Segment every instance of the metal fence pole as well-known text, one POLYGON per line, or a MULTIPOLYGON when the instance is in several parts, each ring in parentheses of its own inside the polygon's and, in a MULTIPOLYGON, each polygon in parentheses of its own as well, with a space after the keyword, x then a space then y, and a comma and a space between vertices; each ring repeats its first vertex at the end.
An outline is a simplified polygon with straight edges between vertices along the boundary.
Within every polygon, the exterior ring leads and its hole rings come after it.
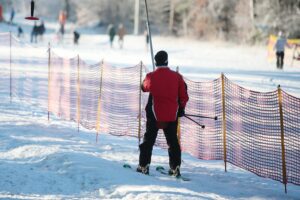
POLYGON ((153 72, 155 69, 153 49, 152 37, 151 30, 150 26, 149 17, 148 9, 147 0, 145 0, 146 13, 147 21, 147 26, 149 37, 150 46, 151 56, 152 64, 153 68, 153 72))

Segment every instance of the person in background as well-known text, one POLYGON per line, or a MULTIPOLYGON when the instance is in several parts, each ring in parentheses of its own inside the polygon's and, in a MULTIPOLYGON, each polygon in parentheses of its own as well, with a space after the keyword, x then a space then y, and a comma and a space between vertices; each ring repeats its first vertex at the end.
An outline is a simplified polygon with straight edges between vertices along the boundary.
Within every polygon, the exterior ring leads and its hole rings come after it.
POLYGON ((18 32, 17 37, 19 38, 23 37, 23 30, 21 26, 18 26, 18 32))
POLYGON ((125 28, 123 24, 120 24, 118 28, 118 30, 119 42, 118 40, 120 49, 123 49, 124 39, 124 35, 125 37, 126 32, 125 28))
POLYGON ((65 11, 61 10, 59 14, 59 18, 58 21, 59 19, 59 24, 60 26, 59 31, 61 35, 62 39, 63 38, 65 31, 65 26, 67 18, 66 15, 65 11))
POLYGON ((43 40, 43 35, 45 34, 46 30, 45 24, 43 20, 42 20, 40 25, 38 27, 38 35, 40 35, 40 38, 42 42, 43 40))
POLYGON ((113 24, 109 24, 107 31, 107 32, 109 36, 110 47, 111 47, 112 49, 113 45, 114 38, 116 34, 115 26, 113 24))
POLYGON ((287 41, 287 38, 284 36, 282 31, 279 31, 278 33, 278 37, 274 46, 274 50, 276 51, 276 65, 277 69, 283 69, 284 63, 285 47, 291 48, 287 41))
POLYGON ((32 42, 37 43, 38 28, 37 24, 36 23, 35 21, 34 24, 33 28, 31 32, 31 43, 34 43, 32 42))
POLYGON ((1 4, 0 5, 0 22, 2 22, 4 20, 3 15, 3 8, 1 4))
POLYGON ((144 32, 145 40, 145 46, 147 52, 149 47, 149 42, 150 40, 147 28, 146 28, 144 32))
POLYGON ((14 16, 15 16, 15 12, 14 8, 11 9, 10 18, 10 24, 13 24, 14 16))
POLYGON ((169 174, 176 177, 180 176, 181 155, 181 151, 177 135, 178 117, 183 117, 186 104, 188 102, 189 98, 187 91, 187 87, 182 76, 177 72, 171 70, 168 66, 168 54, 164 51, 159 51, 155 56, 156 70, 147 74, 143 82, 142 87, 142 92, 149 92, 149 98, 146 107, 146 116, 147 120, 146 125, 146 131, 144 135, 143 142, 139 145, 140 151, 139 160, 139 164, 136 171, 145 174, 149 174, 149 168, 151 161, 152 152, 159 129, 163 129, 168 145, 169 163, 170 169, 169 174))
POLYGON ((74 44, 77 45, 78 45, 79 37, 80 39, 80 35, 76 30, 73 32, 74 40, 74 44))

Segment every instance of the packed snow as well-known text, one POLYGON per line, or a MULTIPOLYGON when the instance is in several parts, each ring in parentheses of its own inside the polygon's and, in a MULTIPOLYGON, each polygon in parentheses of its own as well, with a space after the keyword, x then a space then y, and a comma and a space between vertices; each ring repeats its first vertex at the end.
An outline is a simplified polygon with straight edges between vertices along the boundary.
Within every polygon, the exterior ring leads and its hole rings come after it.
MULTIPOLYGON (((99 142, 95 141, 95 131, 88 131, 81 127, 78 133, 76 124, 51 116, 51 121, 47 121, 47 112, 33 105, 29 105, 15 100, 11 103, 8 94, 0 91, 1 100, 0 109, 0 199, 137 199, 163 199, 167 200, 188 199, 300 199, 300 187, 292 184, 288 184, 288 193, 284 194, 284 187, 282 183, 268 179, 259 177, 254 174, 231 165, 228 166, 228 172, 224 172, 224 161, 205 161, 197 159, 184 153, 181 171, 184 176, 191 178, 191 182, 186 182, 162 175, 154 170, 156 166, 161 165, 168 169, 168 158, 167 151, 155 147, 149 176, 133 172, 138 162, 138 142, 136 138, 110 136, 104 132, 99 135, 99 142), (128 163, 133 166, 133 170, 122 168, 123 163, 128 163)), ((279 84, 286 91, 300 98, 300 68, 287 66, 282 70, 277 70, 274 63, 267 62, 267 46, 244 46, 230 43, 201 41, 168 37, 153 36, 154 52, 164 48, 169 54, 169 61, 172 68, 179 66, 181 72, 184 76, 196 81, 208 81, 219 77, 222 72, 230 79, 246 88, 259 91, 266 91, 275 90, 279 84)), ((69 31, 63 44, 57 42, 55 32, 56 23, 46 23, 47 32, 42 43, 32 44, 46 50, 49 42, 54 50, 58 55, 72 57, 78 55, 88 63, 93 64, 103 59, 119 67, 133 66, 142 61, 152 70, 150 52, 145 49, 145 38, 142 36, 126 35, 124 49, 119 49, 116 40, 113 49, 110 48, 107 35, 95 28, 86 30, 78 29, 83 33, 77 46, 72 45, 72 36, 69 31)), ((29 35, 32 24, 19 18, 19 23, 24 23, 25 36, 24 41, 29 42, 29 35)), ((11 31, 16 34, 16 26, 10 26, 6 24, 0 24, 1 33, 11 31)), ((74 25, 70 25, 66 30, 71 30, 74 25)))

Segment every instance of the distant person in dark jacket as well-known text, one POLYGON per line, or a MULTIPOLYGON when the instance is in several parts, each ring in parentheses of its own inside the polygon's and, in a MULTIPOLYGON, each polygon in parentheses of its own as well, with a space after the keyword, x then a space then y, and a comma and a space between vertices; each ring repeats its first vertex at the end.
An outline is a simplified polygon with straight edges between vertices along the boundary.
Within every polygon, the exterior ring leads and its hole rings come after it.
POLYGON ((23 30, 21 26, 18 26, 18 32, 17 37, 19 38, 23 36, 23 30))
POLYGON ((182 76, 177 72, 171 70, 168 66, 168 54, 164 51, 159 51, 155 56, 156 70, 147 74, 143 82, 142 87, 143 92, 149 92, 149 98, 146 107, 146 115, 147 119, 146 126, 146 131, 144 135, 143 141, 140 145, 139 165, 136 171, 145 174, 149 174, 149 166, 151 162, 152 151, 159 129, 163 129, 168 145, 169 161, 170 171, 169 169, 169 174, 176 177, 180 176, 181 154, 181 150, 177 136, 178 118, 184 116, 184 112, 186 104, 189 98, 187 91, 187 88, 182 76))
POLYGON ((114 25, 112 24, 111 23, 108 27, 108 28, 107 32, 109 36, 109 40, 111 48, 113 47, 113 43, 115 35, 116 35, 116 31, 114 25))
POLYGON ((10 20, 10 24, 12 24, 14 19, 15 13, 15 12, 14 8, 11 9, 10 20))
POLYGON ((31 43, 34 43, 32 42, 37 43, 37 37, 38 27, 35 21, 34 24, 34 25, 31 32, 31 43))
POLYGON ((146 28, 144 32, 145 40, 145 48, 147 52, 149 47, 149 42, 150 40, 147 28, 146 28))
POLYGON ((74 44, 77 45, 78 45, 79 40, 80 36, 80 34, 76 31, 73 32, 74 38, 74 44))

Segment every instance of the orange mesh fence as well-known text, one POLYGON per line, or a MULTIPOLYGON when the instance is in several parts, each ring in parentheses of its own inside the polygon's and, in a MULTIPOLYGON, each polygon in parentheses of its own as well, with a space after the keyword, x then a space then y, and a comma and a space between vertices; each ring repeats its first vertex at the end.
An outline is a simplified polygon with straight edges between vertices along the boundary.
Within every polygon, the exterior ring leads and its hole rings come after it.
POLYGON ((1 79, 0 80, 0 92, 6 95, 9 95, 10 91, 10 86, 9 88, 10 80, 10 72, 9 74, 10 66, 10 33, 0 33, 0 75, 1 79))
POLYGON ((140 70, 145 68, 138 65, 134 67, 126 68, 120 68, 108 66, 108 65, 104 63, 103 68, 101 94, 99 114, 99 122, 100 131, 109 133, 115 135, 125 135, 137 137, 138 136, 139 118, 139 102, 140 78, 140 70))
POLYGON ((77 58, 70 59, 66 59, 58 56, 51 51, 49 56, 51 56, 49 70, 49 83, 48 88, 49 92, 48 107, 48 111, 62 118, 63 119, 68 120, 77 121, 76 115, 76 111, 77 101, 76 103, 77 93, 76 89, 77 85, 77 58))
POLYGON ((20 42, 18 39, 13 36, 11 39, 12 48, 11 61, 11 94, 13 98, 17 98, 21 100, 31 104, 38 105, 43 108, 48 108, 46 103, 48 98, 47 89, 47 72, 45 69, 48 63, 47 60, 47 51, 36 48, 31 47, 25 43, 20 42))
MULTIPOLYGON (((186 108, 186 114, 197 116, 219 117, 215 120, 191 116, 197 123, 205 125, 205 130, 187 118, 180 118, 180 130, 178 134, 182 150, 200 159, 213 160, 224 160, 263 177, 267 177, 279 181, 292 183, 300 185, 300 99, 283 92, 281 96, 278 91, 264 93, 248 90, 237 85, 222 76, 222 78, 207 82, 196 82, 186 79, 190 99, 186 108)), ((0 75, 1 91, 32 104, 40 106, 49 112, 63 119, 74 121, 86 128, 115 135, 124 136, 142 137, 145 132, 146 115, 144 110, 150 94, 141 92, 140 85, 148 69, 142 64, 126 68, 114 67, 102 62, 94 65, 88 65, 78 57, 68 59, 60 57, 51 51, 41 50, 20 42, 9 34, 0 34, 0 57, 0 75), (12 53, 8 53, 8 47, 12 53)), ((165 138, 160 130, 156 143, 160 147, 167 148, 165 138)))
POLYGON ((200 124, 205 125, 204 129, 190 120, 184 117, 181 118, 180 125, 181 126, 180 135, 181 146, 183 151, 189 153, 194 156, 201 159, 212 160, 218 160, 223 159, 222 127, 222 122, 221 115, 222 117, 221 96, 221 79, 217 79, 213 81, 207 82, 194 82, 190 80, 186 79, 186 82, 188 86, 189 101, 186 108, 186 114, 198 116, 218 117, 217 121, 209 119, 198 117, 190 117, 194 120, 200 124))
POLYGON ((288 94, 285 92, 282 93, 283 99, 283 109, 284 129, 285 155, 286 160, 287 176, 287 182, 296 184, 300 185, 300 130, 300 99, 288 94))
POLYGON ((225 79, 225 98, 226 110, 227 156, 227 161, 231 163, 254 173, 260 176, 274 179, 282 182, 282 156, 280 130, 280 121, 278 97, 277 91, 264 93, 256 92, 245 89, 225 79))
POLYGON ((80 93, 78 101, 81 103, 79 103, 80 109, 80 124, 84 127, 88 129, 96 129, 97 117, 98 105, 99 101, 100 89, 100 72, 101 74, 100 66, 101 68, 100 63, 98 64, 93 65, 89 66, 85 64, 82 60, 79 60, 79 70, 80 74, 79 81, 80 93))

